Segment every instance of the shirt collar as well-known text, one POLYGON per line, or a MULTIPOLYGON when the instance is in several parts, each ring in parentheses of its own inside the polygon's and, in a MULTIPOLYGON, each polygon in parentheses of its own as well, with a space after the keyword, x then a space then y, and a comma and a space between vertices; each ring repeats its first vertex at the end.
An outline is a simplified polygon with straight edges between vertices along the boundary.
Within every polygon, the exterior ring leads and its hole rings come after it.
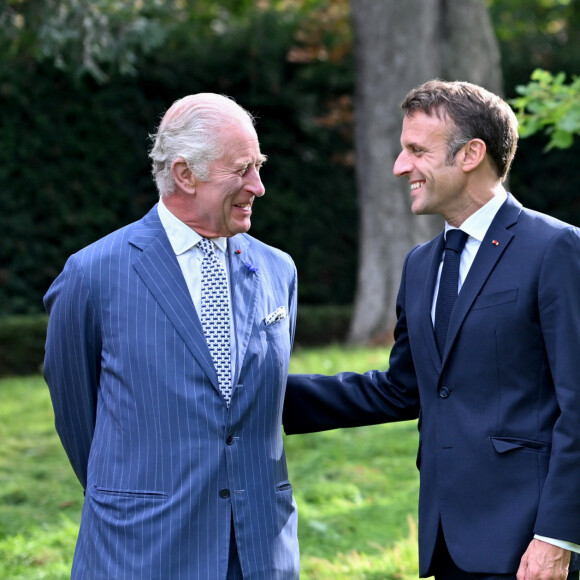
MULTIPOLYGON (((485 235, 495 216, 507 198, 507 192, 503 189, 477 211, 466 219, 459 228, 470 236, 482 242, 485 235)), ((445 226, 445 235, 452 227, 446 221, 445 226)))
MULTIPOLYGON (((161 198, 158 203, 158 214, 161 222, 165 230, 175 254, 179 256, 195 246, 200 240, 202 236, 188 226, 167 209, 161 198)), ((225 253, 227 250, 227 237, 219 237, 210 239, 218 249, 225 253)))

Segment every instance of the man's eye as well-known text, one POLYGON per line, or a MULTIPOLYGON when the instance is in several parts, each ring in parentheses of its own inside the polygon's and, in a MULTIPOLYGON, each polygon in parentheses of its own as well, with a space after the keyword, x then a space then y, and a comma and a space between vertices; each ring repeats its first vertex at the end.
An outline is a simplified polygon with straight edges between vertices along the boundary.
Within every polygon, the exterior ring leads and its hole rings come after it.
POLYGON ((240 169, 240 175, 244 176, 245 175, 246 175, 253 166, 259 174, 261 168, 263 164, 261 162, 260 164, 252 165, 252 164, 245 166, 244 167, 240 169))

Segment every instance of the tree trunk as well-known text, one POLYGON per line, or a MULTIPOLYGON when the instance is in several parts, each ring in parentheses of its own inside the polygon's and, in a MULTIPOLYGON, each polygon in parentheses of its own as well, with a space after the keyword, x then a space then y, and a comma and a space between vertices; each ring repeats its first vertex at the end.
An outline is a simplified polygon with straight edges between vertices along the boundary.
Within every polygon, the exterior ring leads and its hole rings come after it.
POLYGON ((359 241, 359 261, 354 313, 348 342, 359 344, 391 342, 395 318, 395 304, 403 262, 407 253, 414 245, 429 240, 442 226, 442 219, 436 216, 413 216, 410 210, 409 186, 406 180, 395 178, 391 170, 400 150, 400 135, 402 118, 400 103, 411 88, 433 78, 470 81, 483 86, 496 93, 501 93, 501 75, 499 51, 484 0, 350 0, 355 43, 355 134, 356 168, 360 218, 359 241))

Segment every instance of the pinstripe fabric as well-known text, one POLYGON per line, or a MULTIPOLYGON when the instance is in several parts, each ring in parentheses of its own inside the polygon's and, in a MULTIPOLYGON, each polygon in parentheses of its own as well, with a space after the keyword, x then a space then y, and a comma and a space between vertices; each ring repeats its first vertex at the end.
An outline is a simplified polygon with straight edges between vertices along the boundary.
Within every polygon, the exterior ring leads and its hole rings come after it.
POLYGON ((280 426, 288 364, 296 319, 296 272, 290 257, 244 234, 231 238, 227 246, 237 347, 235 385, 229 410, 219 392, 217 378, 198 318, 176 258, 154 208, 143 220, 119 230, 72 256, 45 296, 45 305, 50 314, 44 374, 52 396, 57 431, 86 495, 72 573, 72 579, 225 580, 232 517, 244 579, 281 580, 298 578, 297 514, 287 471, 280 426), (267 327, 263 319, 281 305, 290 313, 286 319, 267 327))

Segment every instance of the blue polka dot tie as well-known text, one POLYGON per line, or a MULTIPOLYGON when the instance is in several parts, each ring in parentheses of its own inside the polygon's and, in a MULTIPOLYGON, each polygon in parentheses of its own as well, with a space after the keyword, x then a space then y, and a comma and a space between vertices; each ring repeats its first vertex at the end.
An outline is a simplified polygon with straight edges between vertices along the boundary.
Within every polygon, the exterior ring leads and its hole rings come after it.
POLYGON ((213 244, 210 240, 203 238, 197 244, 204 253, 202 262, 201 313, 201 322, 206 339, 214 364, 218 378, 220 390, 228 406, 231 398, 231 366, 230 343, 230 313, 226 272, 225 268, 216 255, 213 244))
POLYGON ((459 274, 460 257, 468 236, 466 233, 458 229, 451 229, 447 231, 446 236, 443 265, 436 305, 435 318, 435 335, 440 356, 442 357, 446 341, 449 322, 453 307, 458 294, 459 274))

